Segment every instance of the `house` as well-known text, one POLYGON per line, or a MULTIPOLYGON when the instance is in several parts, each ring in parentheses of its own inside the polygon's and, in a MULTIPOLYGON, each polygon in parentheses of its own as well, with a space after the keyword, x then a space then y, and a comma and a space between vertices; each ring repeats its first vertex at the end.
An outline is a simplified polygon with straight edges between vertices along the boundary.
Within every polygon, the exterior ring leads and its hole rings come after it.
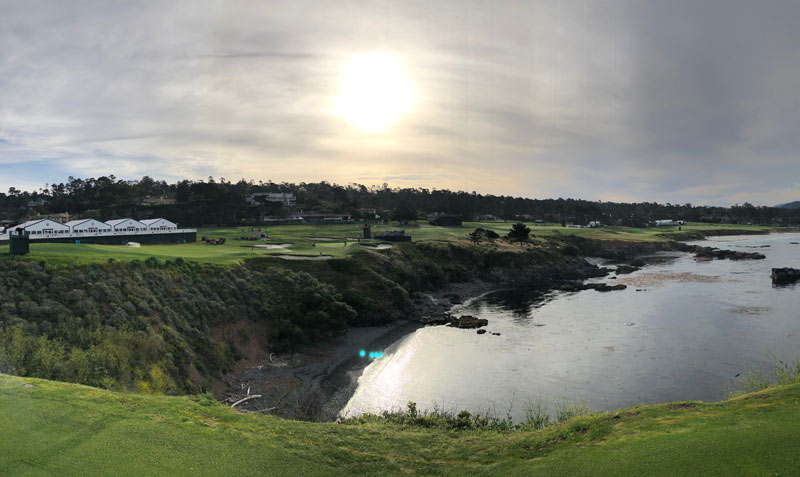
POLYGON ((278 202, 285 206, 290 207, 295 205, 296 201, 295 195, 291 193, 253 193, 247 199, 247 203, 250 205, 259 205, 259 203, 263 201, 274 202, 278 202))
POLYGON ((146 224, 148 231, 157 231, 174 230, 178 229, 177 224, 162 218, 156 218, 154 219, 150 219, 142 220, 141 223, 146 224))
POLYGON ((143 198, 140 205, 148 207, 158 206, 163 205, 170 205, 176 203, 176 199, 162 196, 158 197, 152 197, 148 196, 143 198))
POLYGON ((80 219, 67 222, 65 225, 69 227, 72 233, 89 233, 93 234, 102 233, 109 233, 112 231, 112 227, 108 224, 94 219, 80 219))
POLYGON ((110 226, 113 232, 128 232, 126 233, 136 232, 147 231, 147 226, 140 222, 130 218, 125 218, 123 219, 116 219, 107 221, 106 224, 110 226))
POLYGON ((664 219, 662 220, 656 220, 655 222, 656 226, 672 226, 677 224, 672 220, 668 219, 664 219))
POLYGON ((8 231, 16 231, 20 229, 28 233, 32 237, 61 235, 70 233, 70 227, 55 221, 48 219, 40 219, 36 220, 32 220, 15 226, 9 227, 8 231))

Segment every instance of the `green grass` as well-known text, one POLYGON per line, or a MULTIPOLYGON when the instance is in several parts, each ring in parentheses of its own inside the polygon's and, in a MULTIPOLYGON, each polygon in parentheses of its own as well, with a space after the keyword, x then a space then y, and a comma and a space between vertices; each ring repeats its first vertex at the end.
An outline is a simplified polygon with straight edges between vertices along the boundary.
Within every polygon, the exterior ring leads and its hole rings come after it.
POLYGON ((578 417, 539 431, 496 432, 446 431, 379 423, 357 425, 299 422, 233 411, 206 397, 168 397, 115 393, 84 386, 0 375, 0 475, 254 475, 392 475, 409 474, 478 475, 796 475, 800 470, 797 444, 800 440, 800 384, 782 386, 716 403, 689 403, 640 406, 615 412, 578 417))
MULTIPOLYGON (((213 263, 235 263, 247 258, 287 254, 292 255, 330 255, 337 258, 345 257, 361 249, 354 241, 345 239, 360 237, 362 232, 362 224, 316 224, 312 225, 288 225, 261 227, 269 237, 265 243, 239 239, 243 236, 253 236, 253 229, 232 227, 228 228, 198 229, 197 237, 226 238, 226 245, 208 245, 204 243, 165 245, 142 245, 139 249, 115 245, 71 244, 31 244, 31 254, 26 259, 45 260, 58 266, 79 263, 103 262, 111 258, 122 260, 146 259, 151 256, 164 260, 170 260, 180 257, 186 260, 213 263), (290 247, 283 249, 256 249, 252 245, 290 243, 290 247), (314 241, 308 237, 321 237, 334 239, 331 241, 314 241)), ((769 232, 776 230, 770 227, 717 224, 691 224, 683 226, 679 233, 678 227, 639 228, 623 227, 606 227, 594 229, 564 228, 557 224, 529 224, 533 235, 545 237, 572 235, 604 240, 663 241, 670 235, 698 232, 704 233, 737 230, 769 232)), ((506 234, 514 223, 510 222, 467 222, 461 227, 441 227, 420 223, 400 226, 396 224, 378 224, 373 232, 403 228, 416 241, 467 239, 468 233, 478 227, 494 230, 502 236, 506 234)), ((0 257, 7 256, 8 246, 4 245, 0 247, 0 257)))

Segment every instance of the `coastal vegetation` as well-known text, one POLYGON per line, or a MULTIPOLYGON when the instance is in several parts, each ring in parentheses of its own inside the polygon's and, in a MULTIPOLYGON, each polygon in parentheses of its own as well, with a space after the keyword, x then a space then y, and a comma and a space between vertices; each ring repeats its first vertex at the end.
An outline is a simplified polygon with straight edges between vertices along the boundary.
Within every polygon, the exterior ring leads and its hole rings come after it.
POLYGON ((209 389, 212 380, 231 370, 234 363, 244 356, 233 340, 243 341, 244 337, 224 336, 214 337, 214 328, 244 319, 265 335, 252 337, 268 344, 271 350, 280 350, 339 334, 356 322, 356 313, 332 287, 303 272, 294 272, 279 268, 259 270, 243 266, 232 267, 188 263, 179 259, 168 263, 149 257, 146 261, 112 262, 74 267, 51 268, 45 263, 26 261, 1 261, 0 269, 0 371, 80 383, 111 389, 126 389, 157 393, 196 392, 209 389))

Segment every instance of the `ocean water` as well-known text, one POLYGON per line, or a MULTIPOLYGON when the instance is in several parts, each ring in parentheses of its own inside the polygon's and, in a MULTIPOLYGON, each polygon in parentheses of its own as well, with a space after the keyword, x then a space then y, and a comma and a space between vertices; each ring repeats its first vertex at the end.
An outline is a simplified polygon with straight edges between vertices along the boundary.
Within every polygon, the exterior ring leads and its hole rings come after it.
POLYGON ((588 404, 596 412, 638 404, 683 400, 721 400, 746 371, 768 366, 772 358, 787 360, 800 356, 800 286, 772 287, 770 276, 771 267, 800 266, 799 234, 775 234, 767 236, 722 237, 693 243, 723 248, 764 253, 766 260, 729 260, 697 261, 689 254, 660 255, 658 262, 631 274, 591 280, 629 285, 626 290, 603 293, 594 290, 546 293, 539 290, 506 290, 489 294, 454 307, 453 313, 475 315, 489 320, 486 334, 440 326, 417 329, 383 349, 383 355, 364 368, 356 391, 340 414, 348 416, 403 407, 412 400, 422 409, 467 410, 523 419, 525 402, 540 400, 550 404, 563 400, 588 404))

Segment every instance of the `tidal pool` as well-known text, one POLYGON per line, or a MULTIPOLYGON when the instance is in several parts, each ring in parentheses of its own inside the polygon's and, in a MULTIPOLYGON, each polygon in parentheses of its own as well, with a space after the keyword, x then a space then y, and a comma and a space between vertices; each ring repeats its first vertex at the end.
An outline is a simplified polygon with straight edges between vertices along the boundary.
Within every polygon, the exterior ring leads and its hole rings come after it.
POLYGON ((486 334, 440 326, 417 329, 385 348, 382 357, 369 364, 360 376, 357 389, 340 414, 348 416, 403 407, 409 401, 415 401, 420 409, 470 410, 523 419, 524 403, 540 399, 548 404, 564 400, 586 403, 595 411, 611 410, 630 405, 680 400, 720 400, 743 373, 769 364, 770 358, 793 359, 800 353, 800 286, 772 287, 770 276, 771 267, 800 267, 800 247, 797 234, 721 237, 694 244, 764 253, 766 260, 728 260, 696 261, 691 255, 679 253, 631 274, 594 280, 611 284, 626 283, 627 290, 602 293, 591 290, 570 293, 533 290, 511 290, 492 293, 454 307, 453 311, 489 319, 486 334))

